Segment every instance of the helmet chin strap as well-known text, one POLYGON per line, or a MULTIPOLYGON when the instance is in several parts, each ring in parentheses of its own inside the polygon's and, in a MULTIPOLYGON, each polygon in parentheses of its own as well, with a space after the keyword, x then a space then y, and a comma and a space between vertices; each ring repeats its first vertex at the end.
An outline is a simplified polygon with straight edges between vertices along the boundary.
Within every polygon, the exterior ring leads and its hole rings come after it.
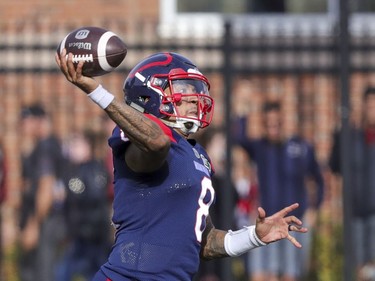
POLYGON ((183 133, 187 135, 195 133, 198 131, 200 124, 201 123, 197 120, 193 120, 186 118, 179 117, 173 122, 162 119, 161 118, 162 122, 171 127, 180 129, 183 133))

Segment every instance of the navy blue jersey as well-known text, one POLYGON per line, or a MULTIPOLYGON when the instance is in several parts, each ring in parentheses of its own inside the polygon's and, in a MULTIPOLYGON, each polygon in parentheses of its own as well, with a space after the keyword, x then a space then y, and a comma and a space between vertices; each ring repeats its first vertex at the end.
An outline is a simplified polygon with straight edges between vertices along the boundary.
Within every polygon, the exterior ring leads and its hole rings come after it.
POLYGON ((117 229, 115 242, 108 261, 102 268, 103 272, 111 279, 115 281, 126 280, 163 280, 174 281, 191 280, 198 269, 202 235, 210 206, 214 200, 214 190, 211 183, 212 168, 209 159, 204 149, 192 140, 187 140, 165 125, 159 119, 146 115, 155 121, 171 139, 171 147, 164 165, 156 172, 144 174, 132 172, 125 162, 125 152, 130 142, 119 128, 115 128, 109 143, 113 151, 115 188, 113 221, 117 229))

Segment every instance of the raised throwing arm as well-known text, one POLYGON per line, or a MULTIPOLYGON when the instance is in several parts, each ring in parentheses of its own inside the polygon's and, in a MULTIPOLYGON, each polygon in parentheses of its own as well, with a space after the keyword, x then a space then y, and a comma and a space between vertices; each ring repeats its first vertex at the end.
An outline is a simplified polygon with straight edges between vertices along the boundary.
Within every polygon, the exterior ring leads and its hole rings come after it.
POLYGON ((136 110, 122 102, 117 101, 114 96, 105 90, 95 79, 88 77, 82 75, 82 68, 84 63, 82 60, 75 69, 72 60, 72 54, 66 55, 65 48, 59 57, 56 53, 55 60, 68 81, 78 87, 83 91, 106 112, 111 119, 119 126, 126 136, 131 141, 131 145, 127 151, 126 156, 126 161, 130 168, 138 172, 149 172, 157 169, 163 164, 169 150, 170 144, 170 139, 157 124, 136 110))

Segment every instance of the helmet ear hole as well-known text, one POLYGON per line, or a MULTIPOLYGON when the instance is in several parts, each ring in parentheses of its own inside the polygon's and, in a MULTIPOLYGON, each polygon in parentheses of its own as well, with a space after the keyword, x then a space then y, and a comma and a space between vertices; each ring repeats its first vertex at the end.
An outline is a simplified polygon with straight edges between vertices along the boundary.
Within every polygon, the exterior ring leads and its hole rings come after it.
POLYGON ((173 113, 173 108, 172 103, 163 103, 160 108, 161 111, 166 113, 171 114, 173 113))
POLYGON ((146 104, 150 99, 150 97, 148 96, 139 96, 139 100, 141 103, 146 104))

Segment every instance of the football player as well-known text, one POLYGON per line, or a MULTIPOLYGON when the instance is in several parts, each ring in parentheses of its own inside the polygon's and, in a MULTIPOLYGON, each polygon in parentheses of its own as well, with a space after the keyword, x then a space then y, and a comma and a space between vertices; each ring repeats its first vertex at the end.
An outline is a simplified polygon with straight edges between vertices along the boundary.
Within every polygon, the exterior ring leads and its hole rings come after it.
POLYGON ((56 61, 66 79, 84 91, 92 101, 99 105, 117 125, 108 141, 113 153, 115 189, 113 208, 113 223, 116 228, 116 239, 108 260, 100 269, 93 280, 98 281, 147 280, 192 280, 198 268, 200 258, 209 259, 240 255, 254 248, 282 239, 289 239, 297 248, 302 245, 291 235, 291 231, 306 232, 300 220, 287 214, 298 207, 297 203, 286 207, 268 218, 263 208, 259 208, 256 224, 236 231, 227 231, 216 229, 209 216, 209 209, 215 196, 211 181, 213 170, 208 156, 202 146, 189 137, 200 129, 208 126, 212 118, 214 102, 209 93, 209 81, 190 60, 176 53, 156 53, 143 60, 132 69, 126 79, 123 87, 125 102, 118 100, 94 79, 82 75, 83 61, 76 66, 72 63, 72 55, 63 50, 60 56, 56 55, 56 61))

